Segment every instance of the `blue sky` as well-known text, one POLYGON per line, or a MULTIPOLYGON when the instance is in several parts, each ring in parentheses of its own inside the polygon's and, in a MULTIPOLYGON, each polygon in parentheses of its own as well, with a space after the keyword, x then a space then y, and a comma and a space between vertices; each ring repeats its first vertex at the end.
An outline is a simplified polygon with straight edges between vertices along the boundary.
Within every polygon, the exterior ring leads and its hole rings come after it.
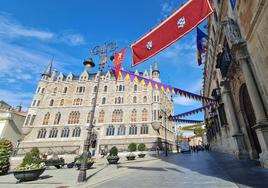
MULTIPOLYGON (((1 0, 0 6, 0 100, 4 100, 12 105, 17 105, 21 102, 25 109, 29 106, 41 73, 46 67, 54 55, 54 68, 65 73, 73 72, 75 74, 81 74, 84 68, 82 64, 83 59, 89 57, 89 49, 105 42, 113 41, 117 43, 120 49, 128 46, 158 24, 182 4, 188 0, 172 0, 168 1, 160 0, 134 0, 136 1, 110 0, 89 1, 83 0, 48 0, 44 1, 28 0, 23 1, 19 0, 1 0)), ((197 66, 196 47, 196 31, 194 30, 164 51, 144 63, 133 68, 142 71, 149 68, 150 64, 155 61, 159 63, 161 74, 161 82, 199 94, 202 87, 203 66, 197 66)), ((187 111, 201 106, 200 103, 179 97, 175 97, 175 114, 187 111)), ((131 62, 131 57, 130 48, 128 48, 126 58, 123 64, 124 68, 130 68, 131 62)), ((195 119, 202 119, 203 115, 199 114, 188 118, 195 119)), ((204 31, 204 23, 199 27, 204 31)))

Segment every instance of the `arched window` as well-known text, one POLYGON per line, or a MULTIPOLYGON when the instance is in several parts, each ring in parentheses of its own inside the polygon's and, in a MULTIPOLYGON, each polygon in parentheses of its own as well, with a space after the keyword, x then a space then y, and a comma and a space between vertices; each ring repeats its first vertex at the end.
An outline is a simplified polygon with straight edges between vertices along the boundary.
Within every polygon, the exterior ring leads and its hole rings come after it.
POLYGON ((143 103, 147 103, 147 96, 144 96, 143 99, 143 103))
POLYGON ((42 95, 44 93, 45 89, 46 88, 42 88, 41 91, 42 95))
POLYGON ((61 115, 61 113, 59 112, 55 115, 54 124, 54 125, 58 125, 60 121, 61 115))
POLYGON ((69 115, 68 124, 79 124, 80 114, 78 111, 72 111, 69 115))
POLYGON ((68 127, 66 127, 62 130, 61 135, 61 137, 69 137, 69 133, 70 131, 68 127))
POLYGON ((64 104, 64 99, 61 99, 60 104, 60 106, 63 106, 64 104))
POLYGON ((52 100, 51 98, 49 105, 49 106, 53 106, 54 102, 53 98, 52 100))
POLYGON ((114 110, 112 114, 112 122, 122 122, 123 120, 123 111, 121 110, 114 110))
POLYGON ((123 91, 123 86, 121 84, 119 87, 119 91, 123 91))
POLYGON ((147 121, 148 120, 147 115, 148 117, 148 111, 145 109, 143 109, 142 112, 142 121, 147 121))
POLYGON ((38 87, 36 91, 36 93, 39 93, 40 91, 40 87, 38 87))
POLYGON ((134 92, 136 92, 138 88, 138 87, 135 83, 134 88, 134 92))
POLYGON ((108 86, 104 86, 104 92, 107 92, 108 88, 108 86))
POLYGON ((30 125, 33 125, 34 121, 36 117, 36 115, 32 115, 31 122, 30 120, 30 125))
POLYGON ((36 102, 36 100, 34 100, 32 104, 32 106, 35 106, 36 102))
POLYGON ((92 111, 90 111, 89 113, 88 111, 87 122, 88 123, 90 123, 90 119, 92 114, 92 111))
POLYGON ((29 114, 26 119, 25 121, 25 125, 28 125, 31 117, 31 115, 29 114))
POLYGON ((134 108, 131 113, 131 122, 136 122, 137 116, 137 112, 134 108))
POLYGON ((56 138, 58 133, 58 132, 57 128, 53 128, 50 130, 49 137, 50 138, 56 138))
POLYGON ((148 134, 148 126, 145 124, 144 123, 141 127, 140 134, 148 134))
POLYGON ((78 99, 74 99, 73 104, 74 105, 82 105, 83 99, 77 98, 78 99))
POLYGON ((95 92, 93 93, 97 92, 97 86, 94 86, 93 92, 95 92))
POLYGON ((81 128, 80 127, 76 127, 73 129, 72 136, 73 137, 80 137, 81 132, 81 128))
POLYGON ((125 131, 126 127, 124 125, 120 125, 118 129, 118 135, 125 135, 125 131))
POLYGON ((121 97, 118 97, 117 101, 119 105, 120 103, 121 105, 121 97))
POLYGON ((51 113, 47 112, 44 117, 43 120, 43 125, 48 125, 50 114, 51 113))
POLYGON ((66 94, 68 89, 67 87, 64 87, 63 92, 64 93, 66 94))
POLYGON ((41 105, 40 104, 40 99, 39 101, 38 99, 36 107, 37 106, 41 105))
POLYGON ((99 123, 103 123, 104 121, 105 112, 103 110, 99 112, 99 116, 98 121, 99 123))
POLYGON ((47 132, 45 128, 41 128, 38 132, 37 139, 45 138, 46 134, 46 132, 47 132))
POLYGON ((57 93, 57 88, 56 86, 53 90, 53 93, 57 93))
POLYGON ((133 103, 137 103, 137 97, 135 95, 133 98, 133 103))
POLYGON ((105 104, 106 102, 106 98, 104 96, 102 99, 102 104, 105 104))
POLYGON ((107 127, 106 134, 106 136, 113 136, 114 134, 114 126, 110 125, 111 126, 107 127))
POLYGON ((137 129, 136 125, 131 125, 129 129, 129 135, 136 135, 137 133, 137 129))

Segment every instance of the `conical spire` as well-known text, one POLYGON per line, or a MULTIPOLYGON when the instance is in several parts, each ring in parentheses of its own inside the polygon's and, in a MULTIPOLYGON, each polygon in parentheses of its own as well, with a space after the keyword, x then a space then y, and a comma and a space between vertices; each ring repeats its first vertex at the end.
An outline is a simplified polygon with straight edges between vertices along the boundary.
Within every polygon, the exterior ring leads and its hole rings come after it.
POLYGON ((52 65, 52 61, 51 61, 47 68, 42 75, 42 76, 46 76, 50 77, 51 75, 52 65))
POLYGON ((43 76, 45 76, 50 77, 51 75, 52 68, 52 64, 54 59, 54 56, 53 56, 50 62, 50 63, 47 68, 42 75, 43 76))
POLYGON ((158 64, 159 63, 155 62, 154 61, 153 70, 152 72, 158 71, 156 72, 160 73, 159 69, 158 68, 158 64))

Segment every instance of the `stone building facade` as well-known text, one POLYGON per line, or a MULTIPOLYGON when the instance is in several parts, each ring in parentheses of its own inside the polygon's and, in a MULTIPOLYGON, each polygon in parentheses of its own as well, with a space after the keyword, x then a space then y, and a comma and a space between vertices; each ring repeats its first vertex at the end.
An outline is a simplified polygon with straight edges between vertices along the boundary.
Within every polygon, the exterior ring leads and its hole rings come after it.
MULTIPOLYGON (((28 134, 20 145, 19 154, 23 154, 34 146, 39 147, 40 151, 49 153, 54 152, 61 154, 81 154, 89 125, 94 101, 94 97, 97 90, 97 79, 99 75, 95 73, 90 73, 86 68, 78 77, 70 73, 66 76, 63 73, 57 74, 56 70, 51 72, 52 67, 51 63, 46 71, 42 74, 42 78, 39 82, 30 107, 23 127, 28 130, 28 134)), ((173 101, 171 95, 133 82, 120 79, 116 82, 113 73, 109 70, 102 74, 98 93, 97 104, 93 120, 94 130, 93 139, 91 145, 91 150, 98 155, 102 149, 107 151, 113 146, 117 146, 120 151, 126 151, 129 144, 133 142, 138 143, 145 143, 148 150, 155 150, 158 144, 161 149, 164 144, 164 132, 165 128, 164 119, 158 119, 162 109, 173 115, 173 101), (159 124, 161 128, 157 131, 153 129, 152 124, 159 124)), ((175 136, 174 123, 170 122, 166 122, 167 138, 170 151, 175 148, 175 136)), ((134 73, 160 82, 160 72, 156 63, 153 68, 151 67, 149 73, 146 70, 142 73, 137 71, 134 73)))
POLYGON ((14 108, 5 102, 4 101, 0 101, 0 138, 4 138, 10 140, 15 148, 16 147, 17 147, 24 136, 23 128, 23 124, 27 113, 22 111, 21 110, 21 106, 19 106, 16 108, 14 108))
POLYGON ((234 1, 226 1, 212 0, 215 10, 214 14, 209 18, 208 27, 208 47, 204 73, 204 86, 203 91, 204 96, 216 98, 219 102, 219 106, 210 112, 205 114, 207 121, 207 137, 212 149, 236 155, 239 158, 244 158, 259 159, 260 163, 263 167, 268 167, 268 120, 267 116, 268 108, 268 37, 267 33, 268 27, 267 21, 268 15, 268 1, 264 0, 244 1, 240 0, 234 1))

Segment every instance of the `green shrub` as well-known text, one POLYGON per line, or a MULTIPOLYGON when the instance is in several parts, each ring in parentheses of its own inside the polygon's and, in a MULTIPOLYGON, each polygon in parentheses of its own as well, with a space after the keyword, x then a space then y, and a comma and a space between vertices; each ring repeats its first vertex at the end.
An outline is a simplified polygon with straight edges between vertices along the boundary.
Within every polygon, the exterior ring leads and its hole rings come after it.
POLYGON ((142 151, 140 152, 145 151, 146 147, 144 143, 140 143, 138 146, 138 151, 142 151))
POLYGON ((117 156, 118 154, 118 150, 116 146, 113 146, 110 150, 109 156, 117 156))
POLYGON ((34 167, 38 166, 42 161, 40 158, 39 153, 39 149, 35 147, 33 148, 32 148, 30 152, 27 152, 23 159, 22 163, 21 163, 20 167, 32 166, 35 165, 34 167))
POLYGON ((12 151, 12 143, 9 141, 5 139, 0 139, 0 174, 6 174, 8 172, 10 165, 9 158, 12 151))
POLYGON ((135 143, 131 143, 130 145, 129 143, 128 150, 129 152, 133 152, 137 150, 137 144, 135 143))

